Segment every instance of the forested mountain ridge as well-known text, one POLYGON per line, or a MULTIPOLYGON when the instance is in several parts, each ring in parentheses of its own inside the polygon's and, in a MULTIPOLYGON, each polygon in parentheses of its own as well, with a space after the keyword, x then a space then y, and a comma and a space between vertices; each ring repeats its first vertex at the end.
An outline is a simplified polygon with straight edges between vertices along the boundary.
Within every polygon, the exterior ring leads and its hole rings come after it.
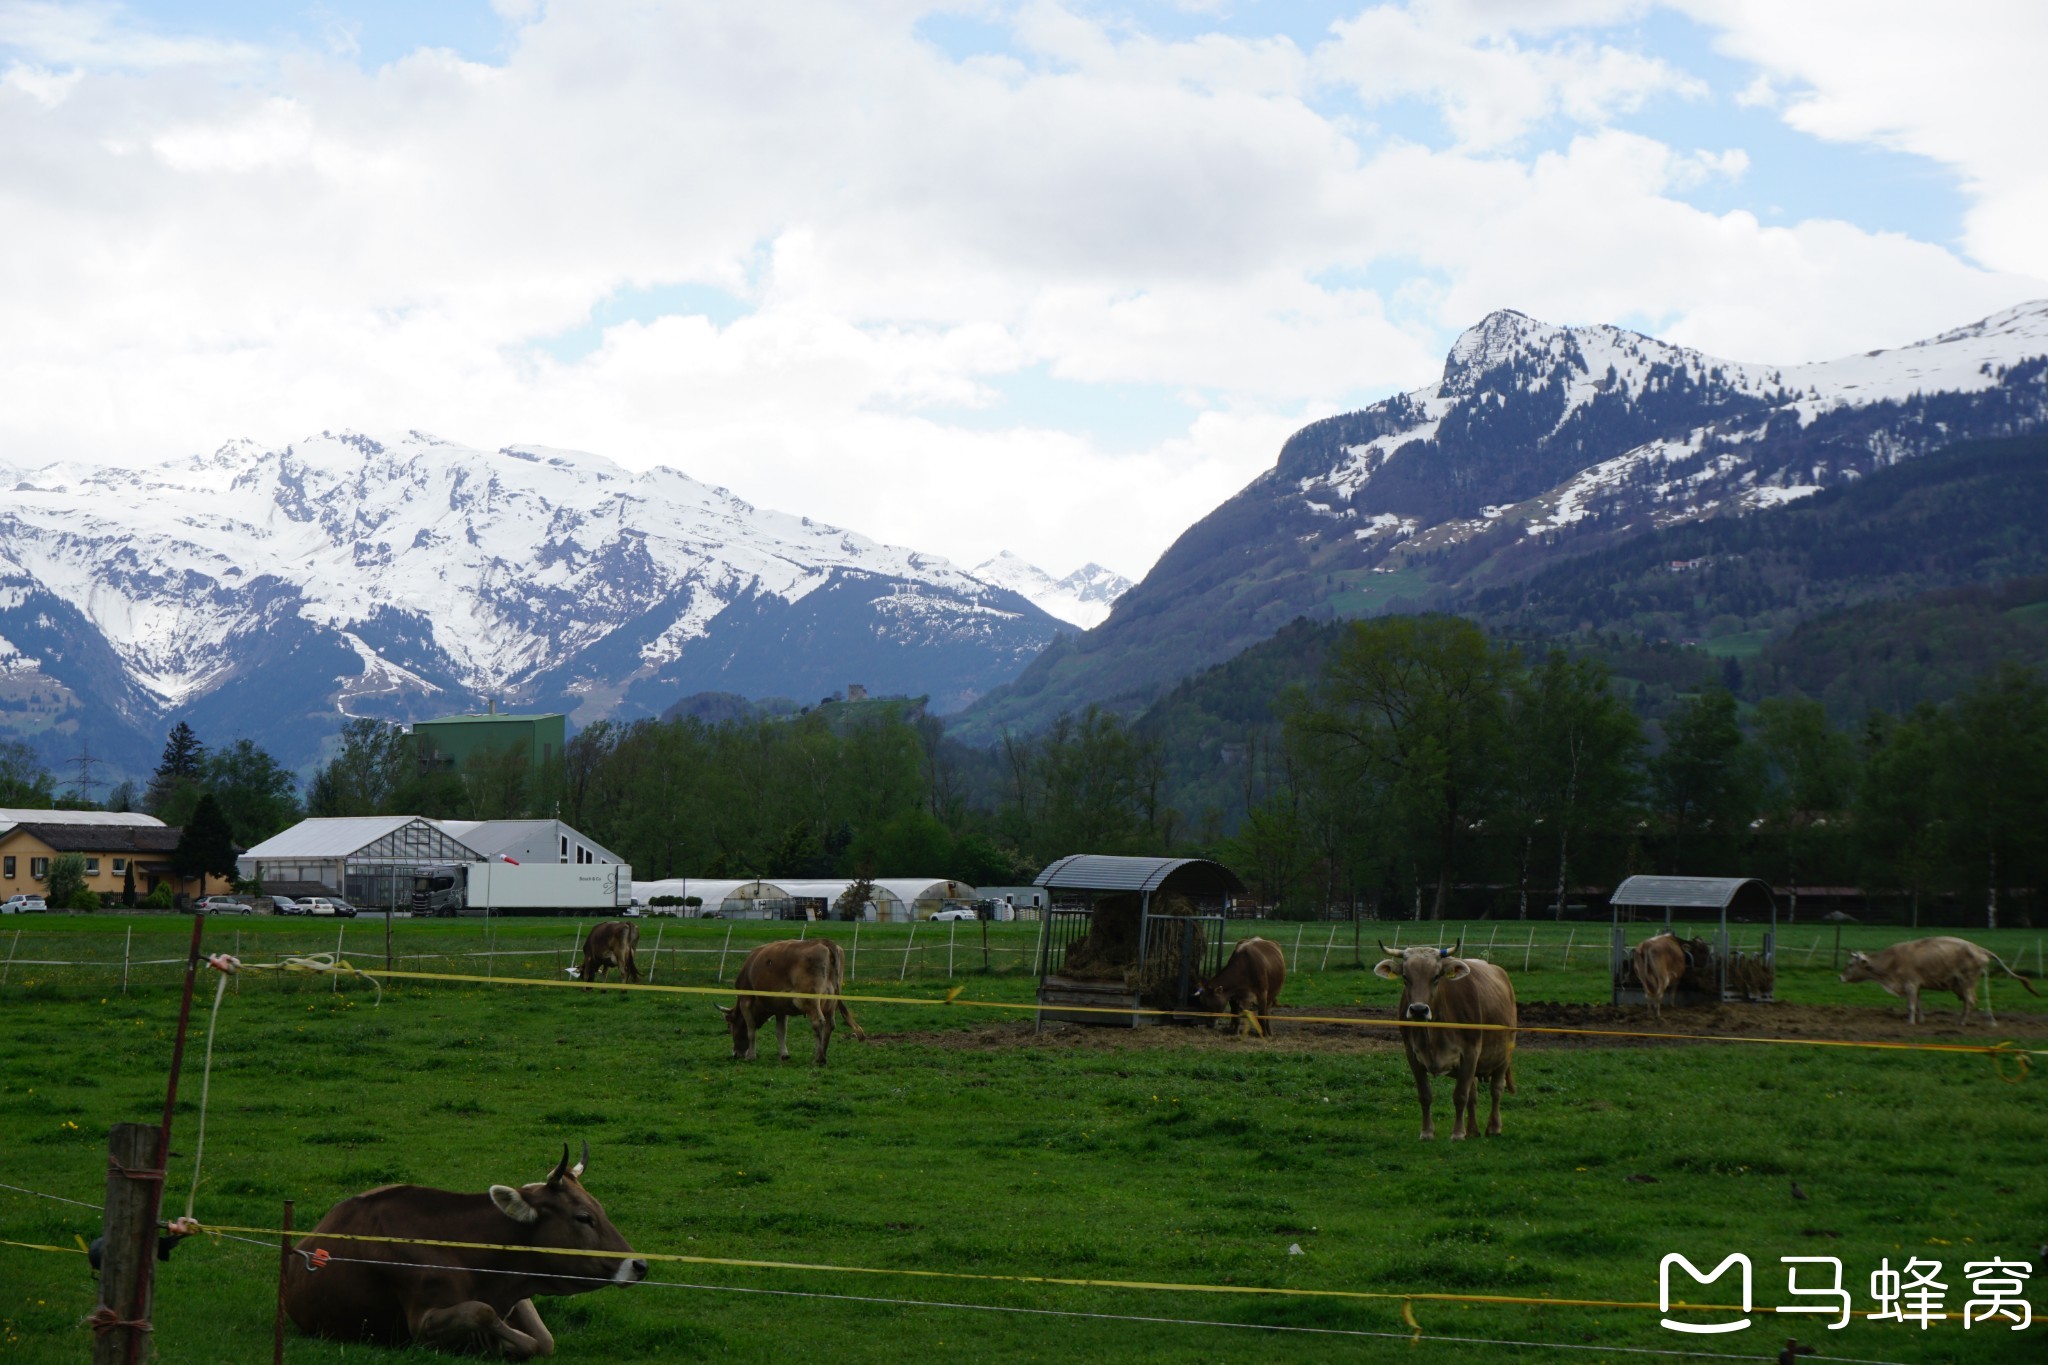
POLYGON ((1405 609, 1450 608, 1579 556, 1695 523, 1772 517, 1810 497, 1965 440, 2016 436, 2048 427, 2048 302, 2024 305, 1912 346, 1811 365, 1775 367, 1722 361, 1613 327, 1554 327, 1511 312, 1495 313, 1458 340, 1438 384, 1305 427, 1285 444, 1274 467, 1187 531, 1098 628, 1049 648, 1016 680, 973 705, 961 719, 959 734, 980 743, 1092 703, 1136 713, 1187 673, 1232 656, 1299 616, 1352 618, 1405 609))

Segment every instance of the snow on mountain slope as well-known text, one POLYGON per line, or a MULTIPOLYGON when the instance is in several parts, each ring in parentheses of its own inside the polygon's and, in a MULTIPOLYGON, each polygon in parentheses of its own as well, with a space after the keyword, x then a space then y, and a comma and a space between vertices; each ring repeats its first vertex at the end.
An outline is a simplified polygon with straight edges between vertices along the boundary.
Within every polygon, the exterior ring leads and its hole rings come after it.
MULTIPOLYGON (((2035 301, 1906 347, 1792 367, 1727 361, 1611 326, 1556 327, 1511 311, 1496 312, 1460 336, 1448 355, 1441 381, 1332 422, 1357 429, 1362 438, 1340 442, 1334 460, 1281 461, 1310 512, 1355 523, 1355 539, 1411 543, 1409 550, 1440 549, 1509 524, 1534 535, 1581 521, 1625 487, 1647 492, 1652 522, 1779 505, 1858 472, 1838 455, 1804 470, 1754 468, 1754 451, 1786 435, 1785 418, 1801 430, 1881 407, 1988 393, 2010 383, 2016 368, 2048 355, 2048 301, 2035 301)), ((1935 427, 1916 436, 1878 421, 1862 440, 1864 453, 1882 465, 1953 435, 1935 427)), ((2038 414, 2039 402, 2022 398, 2018 419, 2038 414)))
MULTIPOLYGON (((859 604, 899 646, 934 640, 1026 657, 1052 636, 1053 623, 1023 600, 931 557, 800 516, 760 508, 669 468, 634 474, 598 456, 527 446, 480 452, 415 432, 387 442, 352 433, 325 433, 277 451, 235 441, 211 453, 139 470, 56 466, 0 473, 15 489, 0 517, 0 596, 42 593, 72 607, 111 650, 148 709, 163 714, 213 693, 245 668, 247 643, 285 631, 307 631, 337 676, 302 680, 315 697, 339 687, 342 700, 397 695, 508 696, 564 682, 590 650, 606 647, 608 684, 656 674, 714 633, 719 616, 741 599, 790 611, 829 581, 874 584, 859 604)), ((9 639, 0 668, 26 654, 9 639)))
POLYGON ((1084 630, 1094 627, 1106 619, 1116 599, 1131 587, 1131 580, 1092 562, 1057 580, 1046 571, 1006 549, 972 570, 976 579, 1017 593, 1050 615, 1084 630))

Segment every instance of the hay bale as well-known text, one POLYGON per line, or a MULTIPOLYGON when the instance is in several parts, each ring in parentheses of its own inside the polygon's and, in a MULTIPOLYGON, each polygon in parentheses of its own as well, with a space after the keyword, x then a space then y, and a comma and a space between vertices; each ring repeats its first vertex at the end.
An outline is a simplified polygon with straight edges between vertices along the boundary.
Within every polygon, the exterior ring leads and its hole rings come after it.
MULTIPOLYGON (((1174 998, 1187 948, 1180 933, 1156 932, 1149 955, 1141 962, 1140 930, 1145 905, 1138 893, 1115 893, 1097 898, 1092 912, 1089 932, 1068 945, 1061 974, 1075 979, 1116 981, 1139 993, 1144 1002, 1157 1008, 1170 1008, 1180 1003, 1174 998)), ((1154 897, 1150 910, 1155 919, 1199 916, 1200 908, 1185 896, 1171 894, 1154 897)), ((1196 925, 1191 968, 1200 964, 1208 944, 1205 926, 1196 925)))
POLYGON ((1729 985, 1748 1001, 1760 1001, 1772 994, 1774 985, 1774 966, 1759 954, 1737 953, 1732 955, 1729 965, 1729 985))
POLYGON ((1717 974, 1717 960, 1710 943, 1697 936, 1680 942, 1687 956, 1687 967, 1679 983, 1679 989, 1717 997, 1720 989, 1717 974))

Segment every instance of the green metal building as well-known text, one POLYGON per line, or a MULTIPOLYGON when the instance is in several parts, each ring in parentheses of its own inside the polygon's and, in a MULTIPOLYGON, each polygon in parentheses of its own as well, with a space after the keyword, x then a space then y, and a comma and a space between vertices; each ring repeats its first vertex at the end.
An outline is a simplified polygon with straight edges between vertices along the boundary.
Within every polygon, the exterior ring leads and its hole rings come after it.
POLYGON ((412 728, 414 747, 422 771, 457 771, 477 758, 502 758, 510 751, 523 755, 535 776, 563 756, 566 731, 565 716, 559 713, 531 714, 500 714, 494 711, 415 722, 412 728))

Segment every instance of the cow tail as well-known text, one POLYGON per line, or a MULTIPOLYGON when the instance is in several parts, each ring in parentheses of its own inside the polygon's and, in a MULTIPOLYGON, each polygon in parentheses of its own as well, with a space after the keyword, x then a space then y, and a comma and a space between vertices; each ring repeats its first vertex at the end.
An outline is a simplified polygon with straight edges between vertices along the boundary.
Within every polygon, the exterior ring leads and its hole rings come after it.
POLYGON ((851 1030, 858 1041, 866 1041, 865 1032, 857 1022, 842 997, 838 995, 844 980, 845 962, 843 950, 835 940, 825 939, 830 947, 833 989, 835 996, 834 1006, 839 1016, 851 1030))
POLYGON ((1997 963, 2000 968, 2008 975, 2019 981, 2032 994, 2039 996, 2040 994, 2028 978, 2016 972, 2009 966, 1995 953, 1989 953, 1990 960, 1997 963))
POLYGON ((1505 1088, 1510 1095, 1517 1095, 1518 1091, 1515 1083, 1512 1057, 1510 1059, 1505 1072, 1505 1088))

